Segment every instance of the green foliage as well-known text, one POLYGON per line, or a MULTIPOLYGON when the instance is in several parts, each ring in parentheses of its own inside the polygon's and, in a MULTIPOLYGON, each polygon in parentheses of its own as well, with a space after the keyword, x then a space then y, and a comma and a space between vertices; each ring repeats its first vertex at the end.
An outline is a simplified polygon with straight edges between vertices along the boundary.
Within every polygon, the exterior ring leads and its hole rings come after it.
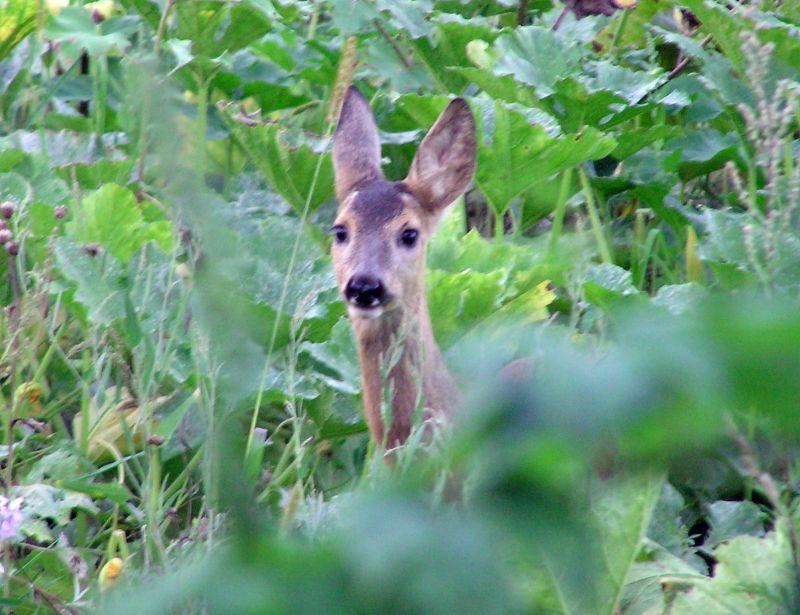
POLYGON ((15 527, 0 539, 0 607, 18 612, 445 613, 663 614, 797 613, 800 548, 797 498, 800 378, 800 278, 798 102, 800 55, 797 1, 756 5, 688 0, 680 4, 643 0, 631 11, 578 19, 552 3, 472 0, 165 2, 142 0, 76 5, 0 0, 0 407, 0 496, 22 499, 18 519, 0 499, 0 528, 15 527), (353 83, 369 98, 379 126, 387 178, 404 177, 419 141, 454 95, 467 99, 477 123, 477 172, 466 198, 453 205, 428 244, 427 300, 436 339, 461 388, 459 419, 442 433, 418 426, 389 471, 366 439, 357 346, 331 271, 326 232, 336 214, 330 141, 343 88, 353 83))

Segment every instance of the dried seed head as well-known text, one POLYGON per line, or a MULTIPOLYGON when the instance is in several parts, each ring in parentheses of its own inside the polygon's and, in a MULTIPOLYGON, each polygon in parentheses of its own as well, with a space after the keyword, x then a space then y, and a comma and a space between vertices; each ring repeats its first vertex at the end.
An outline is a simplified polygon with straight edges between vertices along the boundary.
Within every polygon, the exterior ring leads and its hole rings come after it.
POLYGON ((54 213, 55 218, 60 220, 65 218, 68 213, 68 208, 64 205, 60 205, 55 208, 54 213))
POLYGON ((0 213, 4 219, 10 219, 14 214, 16 210, 16 207, 14 203, 10 201, 4 201, 0 206, 0 213))
POLYGON ((11 241, 6 244, 6 249, 9 255, 14 256, 18 255, 19 249, 19 244, 15 241, 11 241))
POLYGON ((90 243, 82 246, 81 251, 85 254, 91 257, 97 256, 100 252, 101 248, 100 244, 96 243, 90 243))
POLYGON ((8 243, 13 238, 13 234, 9 229, 5 228, 0 229, 0 245, 4 245, 8 243))
POLYGON ((165 437, 155 434, 153 434, 148 437, 147 441, 147 445, 158 446, 162 445, 165 441, 165 437))

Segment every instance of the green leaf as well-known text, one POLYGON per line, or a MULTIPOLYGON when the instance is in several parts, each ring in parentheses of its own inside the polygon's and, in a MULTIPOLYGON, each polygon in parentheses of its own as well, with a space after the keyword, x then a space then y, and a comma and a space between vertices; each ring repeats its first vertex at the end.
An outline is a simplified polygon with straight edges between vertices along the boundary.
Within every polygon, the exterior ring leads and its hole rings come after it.
POLYGON ((702 547, 709 552, 723 543, 743 534, 758 536, 764 536, 764 514, 758 506, 752 502, 746 501, 718 501, 708 505, 708 519, 711 530, 702 547))
POLYGON ((618 611, 625 583, 628 579, 646 535, 653 511, 661 494, 664 483, 664 476, 658 473, 650 473, 642 476, 612 483, 605 481, 595 484, 596 490, 593 497, 592 512, 597 522, 601 538, 600 542, 603 554, 604 572, 599 578, 598 597, 591 611, 598 614, 613 615, 618 611))
MULTIPOLYGON (((635 569, 638 554, 646 540, 646 531, 664 482, 664 477, 656 472, 640 476, 618 477, 611 481, 597 481, 592 486, 591 501, 585 504, 589 507, 592 532, 582 537, 586 544, 569 544, 569 538, 565 536, 564 545, 551 544, 539 554, 544 564, 538 571, 536 599, 542 609, 549 607, 547 612, 562 613, 566 615, 588 614, 597 615, 614 615, 619 612, 626 581, 635 569), (594 574, 589 578, 575 574, 575 556, 583 556, 583 564, 590 563, 589 570, 594 574)), ((547 545, 547 536, 540 539, 547 545)))
POLYGON ((74 241, 61 236, 56 241, 54 253, 56 265, 62 275, 75 287, 75 299, 86 309, 90 319, 96 322, 107 325, 115 321, 124 319, 126 314, 126 288, 122 269, 114 257, 109 254, 100 254, 91 257, 74 241))
POLYGON ((652 300, 654 304, 665 308, 675 315, 679 315, 690 310, 694 305, 708 293, 703 286, 694 282, 690 282, 682 284, 661 286, 655 296, 652 300))
POLYGON ((99 511, 90 498, 84 494, 40 483, 12 487, 11 492, 12 497, 24 497, 22 532, 26 533, 26 525, 29 520, 51 521, 62 528, 69 523, 73 511, 80 510, 93 515, 99 511))
POLYGON ((14 172, 0 174, 0 202, 10 201, 18 207, 26 205, 30 200, 32 196, 32 186, 22 176, 14 172))
POLYGON ((702 0, 686 0, 683 5, 690 10, 699 20, 704 30, 713 36, 715 43, 720 47, 736 69, 741 70, 745 67, 745 59, 742 49, 741 33, 748 22, 742 19, 737 19, 734 13, 730 12, 724 4, 715 0, 706 1, 702 0))
POLYGON ((346 319, 340 319, 332 329, 329 339, 321 343, 304 342, 300 349, 306 352, 327 370, 337 375, 337 379, 329 377, 324 380, 336 389, 348 394, 356 394, 361 390, 360 369, 354 336, 351 323, 346 319))
POLYGON ((798 604, 796 571, 793 564, 791 543, 785 523, 782 519, 777 522, 775 530, 760 538, 752 536, 738 536, 715 550, 714 554, 717 561, 713 578, 693 579, 690 591, 677 592, 670 612, 676 615, 728 615, 732 613, 745 615, 774 615, 778 613, 796 613, 798 604))
POLYGON ((661 125, 646 128, 626 130, 623 138, 619 140, 616 148, 610 153, 615 158, 621 161, 645 147, 661 140, 668 140, 684 133, 679 127, 661 125))
POLYGON ((271 123, 263 123, 255 125, 246 125, 233 116, 230 107, 223 115, 234 136, 268 182, 291 206, 300 215, 304 211, 307 199, 309 203, 309 210, 313 211, 332 196, 334 182, 332 162, 330 152, 317 153, 306 142, 292 147, 285 140, 279 125, 271 123))
POLYGON ((7 149, 14 149, 25 153, 46 156, 50 167, 71 167, 75 165, 92 165, 97 164, 104 160, 117 161, 125 158, 124 154, 112 146, 101 146, 96 134, 79 133, 67 131, 42 130, 38 131, 17 130, 4 137, 0 137, 0 150, 7 149))
POLYGON ((465 68, 472 66, 467 54, 467 45, 476 40, 491 42, 497 37, 496 31, 488 26, 470 21, 445 23, 438 23, 428 37, 417 37, 411 41, 416 54, 424 61, 426 67, 440 87, 448 92, 460 93, 470 83, 466 78, 453 69, 458 67, 465 68))
POLYGON ((136 200, 132 192, 116 184, 107 184, 83 199, 75 212, 73 221, 67 226, 77 239, 84 243, 98 243, 104 247, 121 263, 126 263, 146 239, 144 222, 136 200))
POLYGON ((95 500, 107 499, 118 504, 123 504, 132 499, 132 495, 128 489, 122 484, 114 482, 108 483, 93 483, 85 481, 73 480, 61 480, 56 483, 58 487, 71 491, 85 494, 95 500))
POLYGON ((479 128, 476 180, 488 202, 497 215, 502 215, 510 205, 512 200, 529 187, 553 174, 586 161, 598 159, 610 153, 616 146, 616 140, 589 126, 582 133, 552 137, 540 126, 531 124, 528 118, 507 108, 504 104, 496 101, 492 107, 481 101, 480 112, 476 115, 479 128))
POLYGON ((445 348, 454 342, 461 333, 495 312, 500 306, 500 298, 503 291, 503 283, 505 279, 505 272, 497 271, 490 273, 482 273, 474 271, 464 271, 460 273, 448 273, 441 271, 429 271, 428 276, 428 303, 433 327, 437 340, 441 346, 445 348))
POLYGON ((225 53, 233 53, 257 40, 271 30, 271 22, 254 3, 246 0, 236 3, 198 2, 178 3, 175 9, 177 22, 174 38, 192 41, 191 54, 206 60, 215 60, 225 53))
POLYGON ((722 168, 727 161, 735 159, 740 142, 738 136, 734 133, 723 134, 713 129, 707 128, 703 128, 688 132, 684 136, 673 139, 665 146, 665 153, 680 152, 680 158, 676 169, 684 179, 688 179, 709 173, 722 168))
POLYGON ((36 29, 38 7, 36 3, 29 0, 4 0, 0 5, 0 61, 2 60, 23 40, 36 29))
POLYGON ((496 75, 513 75, 515 79, 534 87, 539 96, 543 97, 553 94, 557 82, 578 70, 583 54, 579 46, 572 44, 564 45, 553 31, 549 29, 537 26, 525 26, 516 28, 511 34, 501 36, 495 43, 498 60, 493 69, 496 75), (547 57, 547 61, 540 60, 547 57))
POLYGON ((93 21, 90 11, 83 7, 67 7, 54 17, 44 30, 44 34, 47 38, 61 43, 61 52, 76 61, 84 49, 91 56, 104 55, 114 51, 120 54, 126 51, 131 43, 121 32, 104 32, 109 29, 108 22, 99 25, 93 21))
POLYGON ((587 300, 601 308, 606 309, 619 303, 621 298, 638 296, 639 292, 633 283, 631 272, 615 265, 607 264, 601 264, 593 267, 589 270, 584 283, 584 288, 587 300))
POLYGON ((614 64, 609 61, 601 61, 594 64, 596 75, 591 82, 595 89, 609 91, 625 100, 630 104, 635 104, 666 81, 666 76, 651 72, 636 71, 614 64))

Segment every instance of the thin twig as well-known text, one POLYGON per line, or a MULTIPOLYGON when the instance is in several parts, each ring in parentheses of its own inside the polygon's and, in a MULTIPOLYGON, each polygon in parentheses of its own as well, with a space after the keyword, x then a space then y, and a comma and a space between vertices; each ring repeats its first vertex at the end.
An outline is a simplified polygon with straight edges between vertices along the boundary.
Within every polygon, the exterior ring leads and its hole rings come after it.
POLYGON ((400 47, 399 47, 394 39, 384 28, 378 19, 372 19, 373 23, 378 31, 387 41, 401 60, 405 67, 409 68, 413 66, 413 61, 407 57, 400 47))
MULTIPOLYGON (((686 68, 694 57, 687 55, 682 59, 680 60, 667 76, 667 81, 671 81, 681 74, 686 68)), ((700 43, 701 47, 704 47, 707 43, 711 41, 713 35, 707 35, 700 43)))
POLYGON ((750 444, 740 432, 732 419, 727 417, 727 425, 729 434, 739 450, 741 462, 745 471, 760 484, 765 496, 774 509, 776 514, 785 519, 789 537, 795 574, 800 574, 800 556, 798 552, 800 548, 800 540, 797 529, 787 508, 780 499, 780 493, 771 476, 759 467, 755 454, 750 444))
POLYGON ((522 26, 527 22, 528 8, 529 0, 519 0, 516 17, 516 22, 518 26, 522 26))
POLYGON ((565 7, 559 15, 551 29, 553 32, 557 31, 569 11, 569 8, 565 6, 565 7))

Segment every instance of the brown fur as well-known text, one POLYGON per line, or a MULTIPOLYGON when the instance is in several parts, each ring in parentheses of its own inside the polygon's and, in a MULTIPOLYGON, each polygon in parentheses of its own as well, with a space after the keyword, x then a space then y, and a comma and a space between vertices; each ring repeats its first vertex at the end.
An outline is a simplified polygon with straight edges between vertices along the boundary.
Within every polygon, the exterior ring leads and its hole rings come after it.
POLYGON ((461 98, 452 101, 422 141, 405 182, 386 182, 380 167, 380 150, 377 128, 367 102, 356 88, 351 87, 346 94, 334 139, 334 159, 337 194, 340 204, 335 225, 347 230, 347 241, 333 247, 333 261, 339 287, 343 292, 349 280, 355 275, 368 275, 381 280, 389 299, 378 317, 352 317, 361 368, 364 408, 371 435, 375 443, 392 448, 403 443, 409 435, 421 392, 424 399, 425 415, 449 418, 457 402, 457 391, 433 336, 425 294, 425 243, 434 230, 442 211, 467 188, 474 174, 475 162, 474 122, 468 106, 461 98), (381 372, 398 341, 402 344, 401 356, 388 375, 392 395, 391 424, 386 430, 381 417, 383 386, 381 372), (400 246, 397 239, 405 229, 418 230, 419 244, 412 248, 400 246))

